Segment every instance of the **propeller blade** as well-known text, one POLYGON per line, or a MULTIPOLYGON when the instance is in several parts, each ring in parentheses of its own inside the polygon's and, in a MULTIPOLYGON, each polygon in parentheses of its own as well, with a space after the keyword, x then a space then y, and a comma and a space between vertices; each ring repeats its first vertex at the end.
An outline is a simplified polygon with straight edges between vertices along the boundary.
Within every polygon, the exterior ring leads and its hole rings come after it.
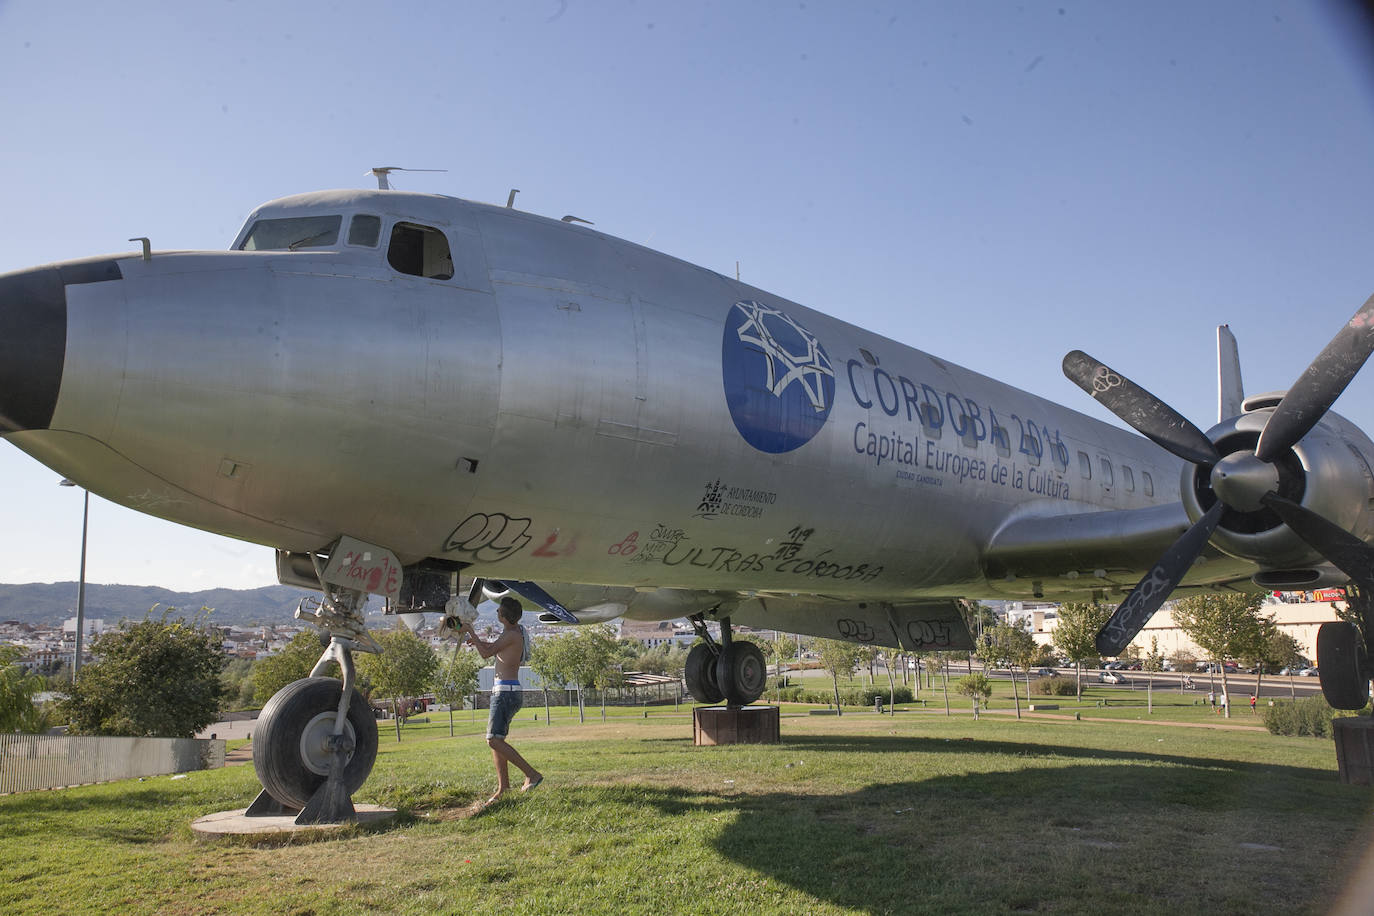
POLYGON ((1082 351, 1074 350, 1065 356, 1062 370, 1067 377, 1123 421, 1173 454, 1195 464, 1212 466, 1221 458, 1212 443, 1200 429, 1149 392, 1082 351))
POLYGON ((1374 549, 1352 534, 1320 515, 1271 491, 1261 498, 1262 502, 1276 513, 1300 538, 1348 576, 1361 588, 1374 591, 1374 549))
POLYGON ((1261 460, 1269 462, 1302 439, 1319 421, 1357 373, 1374 350, 1374 297, 1372 295, 1333 338, 1288 390, 1261 433, 1255 453, 1261 460))
POLYGON ((1156 564, 1140 581, 1116 610, 1096 637, 1095 646, 1102 656, 1119 656, 1178 585, 1206 545, 1227 506, 1218 501, 1165 551, 1156 564))

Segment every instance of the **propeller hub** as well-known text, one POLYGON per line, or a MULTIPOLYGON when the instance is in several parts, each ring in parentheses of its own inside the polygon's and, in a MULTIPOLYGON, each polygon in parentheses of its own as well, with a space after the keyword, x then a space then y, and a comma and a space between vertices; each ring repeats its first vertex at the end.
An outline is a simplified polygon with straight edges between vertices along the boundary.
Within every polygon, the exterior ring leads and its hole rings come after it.
POLYGON ((1279 489, 1279 468, 1247 452, 1236 452, 1222 458, 1211 471, 1210 483, 1218 498, 1230 508, 1243 512, 1253 512, 1262 508, 1264 496, 1279 489))

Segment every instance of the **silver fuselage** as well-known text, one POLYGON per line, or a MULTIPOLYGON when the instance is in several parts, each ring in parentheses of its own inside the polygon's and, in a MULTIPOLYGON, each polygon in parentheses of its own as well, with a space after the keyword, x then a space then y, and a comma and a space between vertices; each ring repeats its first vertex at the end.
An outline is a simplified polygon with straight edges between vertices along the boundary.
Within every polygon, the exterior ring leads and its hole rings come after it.
MULTIPOLYGON (((315 214, 372 214, 382 219, 381 243, 266 251, 178 252, 118 256, 119 278, 68 285, 66 350, 58 396, 47 428, 13 431, 7 439, 108 500, 181 523, 289 551, 315 552, 346 533, 390 548, 407 564, 430 556, 468 563, 477 576, 605 586, 884 597, 1029 595, 1031 583, 988 575, 982 555, 999 530, 1018 518, 1178 504, 1179 462, 1145 439, 767 292, 602 233, 512 210, 424 194, 340 191, 290 197, 259 208, 253 220, 315 214), (750 413, 765 379, 731 380, 721 367, 758 351, 744 322, 750 309, 777 330, 781 346, 819 343, 821 357, 794 352, 776 365, 799 372, 790 394, 811 392, 813 416, 792 443, 757 444, 773 421, 750 413), (400 220, 442 230, 452 250, 453 277, 438 280, 398 273, 386 260, 386 233, 400 220)), ((1110 571, 1112 581, 1131 583, 1151 556, 1110 571)))

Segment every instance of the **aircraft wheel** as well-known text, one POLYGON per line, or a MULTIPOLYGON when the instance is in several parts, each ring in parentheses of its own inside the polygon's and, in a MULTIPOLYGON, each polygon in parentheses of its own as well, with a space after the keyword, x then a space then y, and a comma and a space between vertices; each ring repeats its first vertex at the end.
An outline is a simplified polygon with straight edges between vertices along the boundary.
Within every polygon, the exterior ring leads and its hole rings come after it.
POLYGON ((716 657, 706 645, 698 644, 691 649, 685 664, 685 678, 689 693, 699 702, 706 704, 715 704, 721 702, 724 696, 718 684, 717 675, 716 657))
POLYGON ((1328 703, 1334 708, 1346 710, 1362 710, 1368 699, 1368 678, 1365 668, 1365 652, 1357 628, 1348 621, 1323 623, 1319 629, 1317 639, 1318 672, 1321 688, 1328 703))
MULTIPOLYGON (((342 686, 341 680, 329 677, 311 677, 295 681, 274 694, 263 709, 253 729, 253 761, 259 781, 271 796, 287 807, 302 809, 327 777, 331 756, 327 740, 333 733, 342 686)), ((378 746, 376 719, 367 701, 354 689, 350 702, 344 730, 355 744, 345 767, 344 780, 350 796, 364 783, 374 764, 378 746)))
POLYGON ((716 664, 716 678, 727 702, 732 705, 749 705, 762 695, 766 686, 767 669, 763 653, 754 643, 747 641, 734 641, 724 647, 716 664))

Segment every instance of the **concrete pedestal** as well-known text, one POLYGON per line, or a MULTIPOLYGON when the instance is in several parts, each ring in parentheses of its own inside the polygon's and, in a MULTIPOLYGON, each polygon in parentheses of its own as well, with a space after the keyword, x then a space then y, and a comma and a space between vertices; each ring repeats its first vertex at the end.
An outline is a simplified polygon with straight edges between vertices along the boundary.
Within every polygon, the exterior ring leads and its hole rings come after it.
POLYGON ((1346 784, 1369 786, 1374 785, 1374 719, 1364 716, 1338 717, 1332 721, 1340 780, 1346 784))
POLYGON ((778 743, 780 739, 780 718, 778 706, 750 706, 741 707, 720 706, 714 707, 694 707, 693 712, 693 728, 694 746, 721 745, 743 743, 778 743))
MULTIPOLYGON (((232 836, 288 834, 294 835, 327 833, 339 831, 351 824, 321 824, 295 825, 296 812, 275 816, 247 816, 244 808, 209 815, 196 819, 192 824, 193 834, 199 838, 211 840, 232 836)), ((372 824, 396 818, 397 810, 368 804, 356 804, 356 822, 360 824, 372 824)))

